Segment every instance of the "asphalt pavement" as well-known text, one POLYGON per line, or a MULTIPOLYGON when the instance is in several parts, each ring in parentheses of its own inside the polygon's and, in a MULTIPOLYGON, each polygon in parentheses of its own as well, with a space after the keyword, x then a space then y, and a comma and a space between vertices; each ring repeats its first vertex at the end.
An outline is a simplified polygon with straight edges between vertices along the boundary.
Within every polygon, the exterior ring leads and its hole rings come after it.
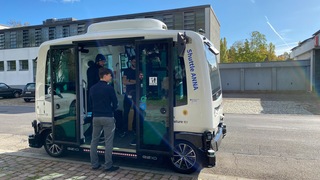
MULTIPOLYGON (((90 165, 88 161, 81 161, 63 158, 52 158, 45 154, 43 149, 37 149, 29 148, 25 136, 15 134, 14 130, 10 133, 0 133, 0 179, 71 179, 179 179, 271 179, 307 179, 315 179, 317 170, 313 170, 319 166, 319 158, 312 157, 320 151, 312 148, 306 153, 298 153, 298 157, 294 155, 296 146, 292 145, 292 147, 281 146, 281 142, 273 142, 278 144, 270 146, 264 145, 267 138, 253 135, 253 139, 240 138, 244 135, 235 134, 235 128, 232 124, 227 131, 232 132, 227 135, 226 144, 222 143, 222 147, 218 153, 218 163, 216 168, 206 168, 199 172, 189 175, 177 174, 170 170, 160 167, 164 164, 151 163, 149 168, 140 168, 134 166, 135 162, 131 160, 132 166, 121 166, 120 170, 112 173, 106 173, 101 170, 91 170, 90 165), (257 170, 266 176, 256 176, 250 175, 250 167, 259 169, 257 170), (242 147, 241 141, 252 141, 261 144, 257 146, 252 144, 246 147, 242 147), (286 168, 296 168, 300 166, 296 163, 304 163, 303 171, 296 169, 287 170, 286 168), (303 172, 293 177, 285 173, 303 172), (258 160, 254 156, 259 156, 258 163, 252 163, 258 160), (267 165, 274 162, 278 162, 273 166, 267 165), (309 154, 305 160, 304 158, 305 154, 309 154), (264 151, 263 147, 267 147, 264 151)), ((240 126, 244 121, 246 126, 247 132, 251 131, 265 134, 280 131, 284 133, 283 138, 285 142, 289 141, 294 141, 294 138, 285 138, 286 131, 295 134, 300 126, 294 126, 288 129, 282 124, 277 123, 266 125, 248 123, 245 117, 250 116, 262 117, 258 115, 275 115, 278 119, 283 115, 283 119, 294 116, 298 116, 296 122, 301 123, 299 116, 313 117, 314 121, 312 132, 319 134, 317 129, 319 125, 317 118, 320 113, 320 108, 319 97, 313 94, 304 93, 302 94, 274 94, 270 93, 266 94, 256 93, 249 94, 239 93, 224 93, 224 111, 226 115, 226 120, 233 116, 242 115, 243 119, 229 123, 231 124, 235 123, 240 126)), ((26 103, 20 98, 15 99, 0 99, 0 121, 5 117, 19 116, 19 112, 23 111, 21 115, 32 115, 32 109, 34 109, 34 102, 26 103), (27 109, 22 110, 17 108, 15 113, 11 113, 10 106, 22 106, 27 109)), ((310 148, 310 144, 318 144, 311 141, 304 142, 305 136, 301 135, 297 138, 302 147, 305 142, 310 148)), ((116 160, 115 164, 123 164, 125 160, 116 160)), ((252 137, 252 135, 247 133, 248 137, 252 137)))

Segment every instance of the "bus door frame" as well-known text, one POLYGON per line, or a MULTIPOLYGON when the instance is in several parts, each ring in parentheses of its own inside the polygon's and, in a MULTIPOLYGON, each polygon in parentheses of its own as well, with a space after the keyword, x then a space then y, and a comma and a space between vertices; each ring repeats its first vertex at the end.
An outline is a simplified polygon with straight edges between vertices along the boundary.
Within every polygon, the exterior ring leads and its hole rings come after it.
POLYGON ((67 44, 63 45, 56 45, 50 46, 50 50, 49 48, 50 54, 49 60, 50 66, 50 74, 51 78, 50 82, 50 86, 53 87, 53 81, 52 79, 54 74, 53 73, 53 65, 52 67, 53 61, 52 54, 52 50, 65 49, 73 49, 74 51, 75 70, 76 75, 75 79, 76 105, 76 115, 75 136, 75 140, 74 142, 68 141, 59 140, 55 140, 55 136, 54 119, 55 121, 54 115, 55 117, 54 93, 51 93, 51 100, 52 104, 51 109, 52 112, 51 117, 52 125, 53 143, 60 144, 78 146, 80 146, 81 141, 80 140, 80 103, 78 103, 80 99, 79 78, 79 55, 78 46, 75 44, 67 44))
MULTIPOLYGON (((140 111, 139 107, 136 114, 137 124, 136 129, 137 127, 137 147, 136 145, 137 154, 141 155, 144 154, 155 154, 172 156, 173 154, 174 140, 174 132, 173 113, 174 99, 173 74, 173 47, 174 43, 173 42, 173 38, 164 38, 162 39, 150 39, 136 40, 135 46, 136 48, 136 80, 138 80, 136 84, 136 89, 139 89, 141 83, 139 79, 140 70, 141 52, 140 54, 141 49, 138 46, 153 43, 163 43, 168 45, 168 55, 167 53, 168 61, 168 65, 167 63, 168 71, 169 82, 168 103, 168 109, 167 111, 169 112, 168 121, 169 128, 168 131, 168 141, 169 149, 165 150, 153 150, 146 148, 141 147, 142 142, 141 135, 142 131, 140 127, 141 127, 141 124, 139 114, 144 112, 138 112, 140 111)), ((137 90, 136 102, 139 103, 140 99, 140 91, 137 90)), ((143 78, 147 78, 145 74, 143 78)))

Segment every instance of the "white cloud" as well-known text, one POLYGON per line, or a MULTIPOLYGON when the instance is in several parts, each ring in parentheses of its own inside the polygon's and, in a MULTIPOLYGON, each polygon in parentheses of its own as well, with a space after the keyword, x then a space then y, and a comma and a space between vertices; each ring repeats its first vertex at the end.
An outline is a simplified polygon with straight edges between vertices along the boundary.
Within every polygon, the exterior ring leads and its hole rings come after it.
POLYGON ((277 48, 275 50, 275 54, 278 56, 283 54, 284 52, 291 53, 291 49, 295 46, 291 47, 289 47, 277 48))
POLYGON ((287 47, 288 49, 289 47, 289 46, 285 40, 275 29, 269 21, 269 20, 266 15, 265 17, 267 21, 267 23, 269 26, 273 31, 283 42, 287 47))
POLYGON ((290 53, 292 48, 293 48, 298 45, 298 42, 291 42, 289 43, 281 44, 277 45, 274 46, 276 46, 275 49, 275 54, 277 55, 281 55, 285 52, 286 52, 290 53))

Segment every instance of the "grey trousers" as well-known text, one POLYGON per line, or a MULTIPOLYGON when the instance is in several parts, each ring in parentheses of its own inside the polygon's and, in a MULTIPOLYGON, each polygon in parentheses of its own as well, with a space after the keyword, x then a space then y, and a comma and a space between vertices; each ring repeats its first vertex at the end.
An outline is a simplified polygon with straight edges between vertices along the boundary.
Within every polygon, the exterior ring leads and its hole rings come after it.
POLYGON ((112 117, 93 117, 93 128, 91 146, 90 155, 91 163, 92 167, 97 167, 100 165, 97 150, 97 148, 99 141, 102 129, 104 130, 105 148, 105 168, 107 169, 111 167, 112 167, 113 163, 112 158, 113 142, 115 130, 115 119, 112 117))

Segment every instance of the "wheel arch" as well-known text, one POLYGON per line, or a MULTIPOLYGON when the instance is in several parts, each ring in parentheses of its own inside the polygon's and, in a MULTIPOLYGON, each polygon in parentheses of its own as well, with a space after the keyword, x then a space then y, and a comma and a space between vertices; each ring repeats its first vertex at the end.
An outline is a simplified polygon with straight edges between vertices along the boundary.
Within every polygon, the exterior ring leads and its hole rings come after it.
POLYGON ((182 132, 179 132, 175 133, 175 141, 183 140, 189 142, 194 145, 197 149, 202 149, 203 145, 202 138, 203 134, 199 133, 194 133, 182 132))

